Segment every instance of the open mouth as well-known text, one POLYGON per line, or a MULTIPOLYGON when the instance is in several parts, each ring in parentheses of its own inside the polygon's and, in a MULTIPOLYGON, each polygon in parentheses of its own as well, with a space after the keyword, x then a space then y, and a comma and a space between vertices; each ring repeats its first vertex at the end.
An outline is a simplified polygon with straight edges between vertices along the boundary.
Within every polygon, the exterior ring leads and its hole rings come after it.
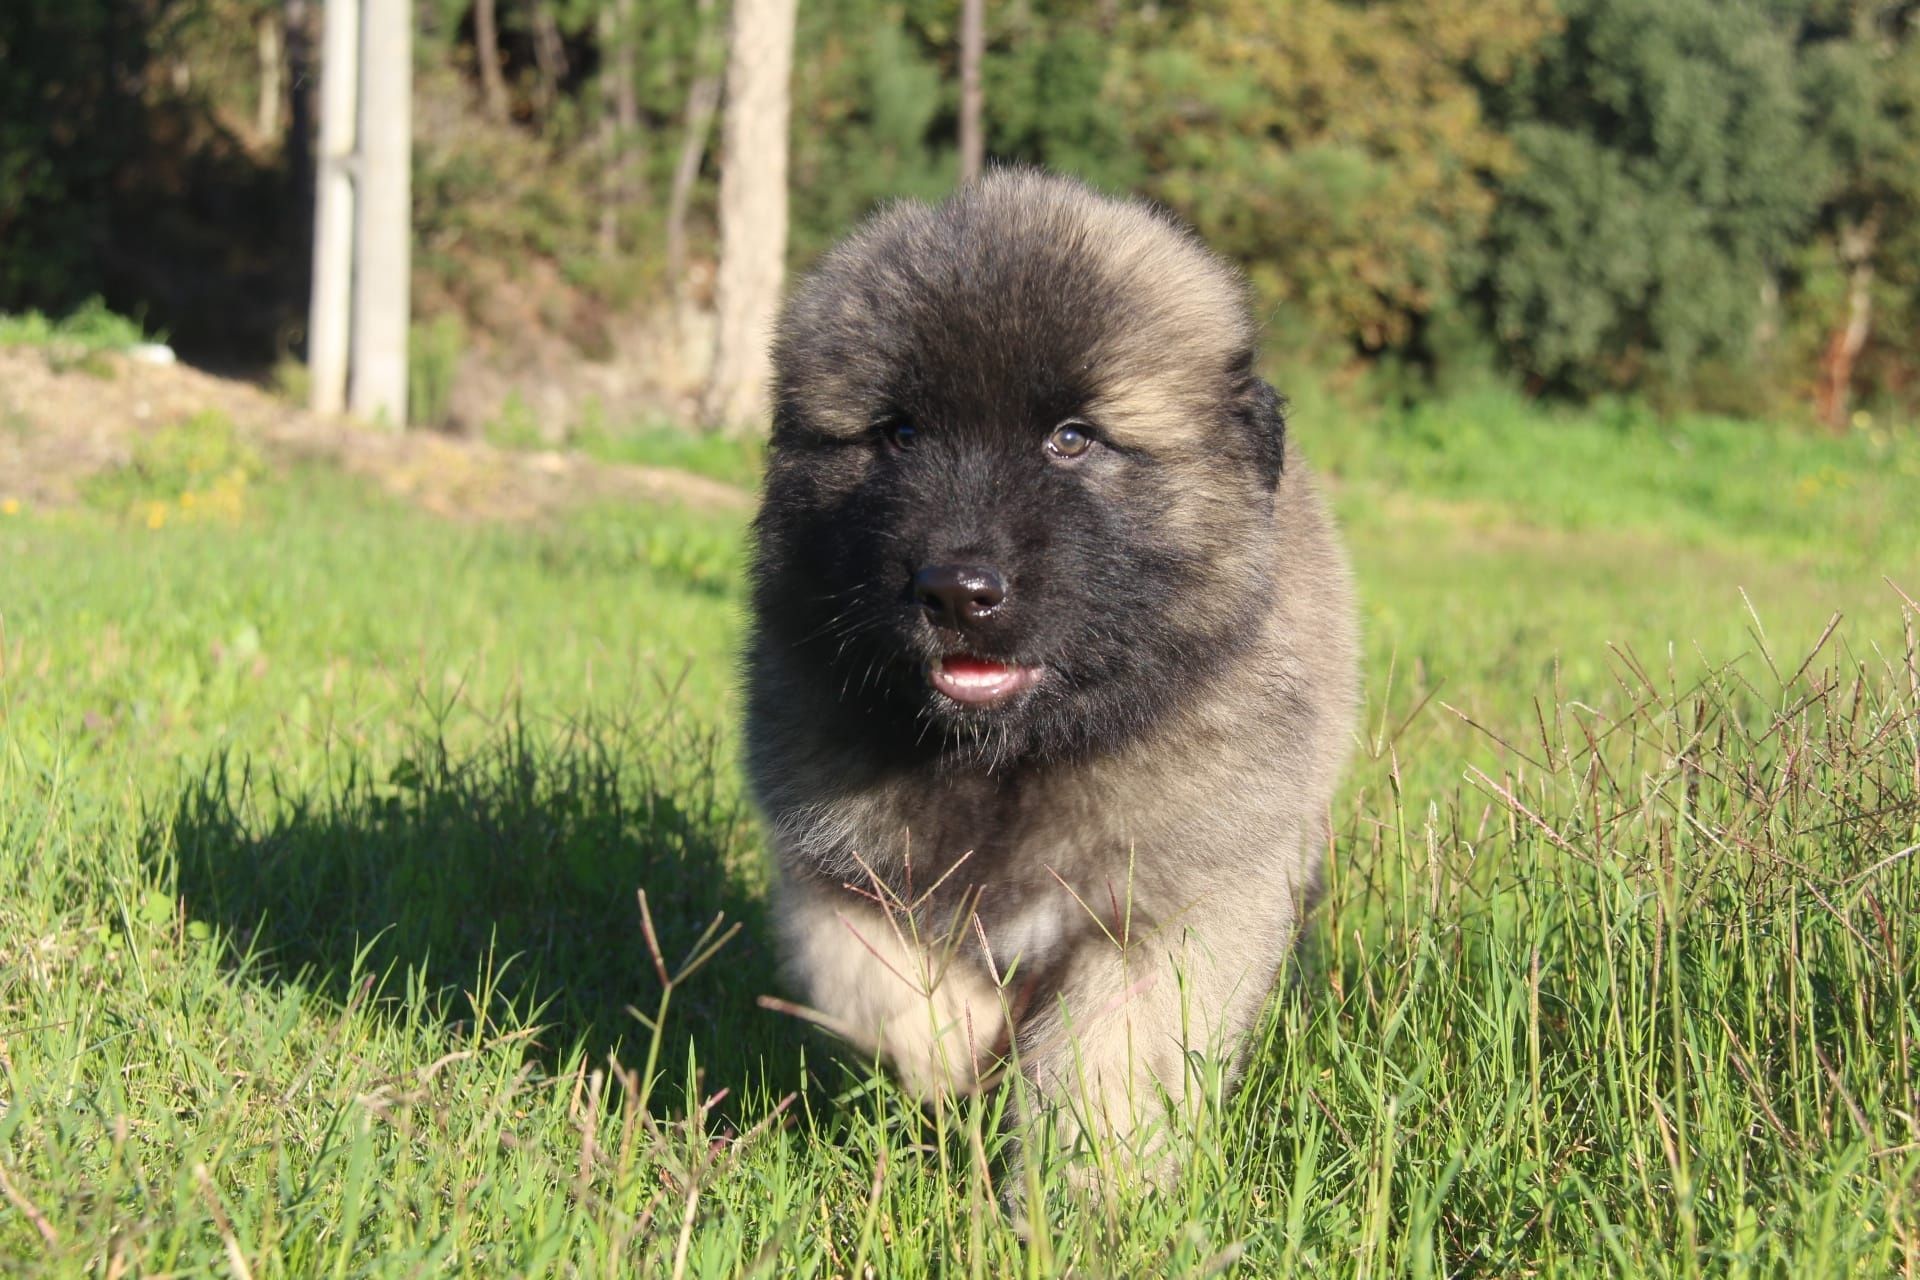
POLYGON ((969 706, 986 707, 1006 701, 1033 685, 1041 675, 1041 668, 1001 662, 962 653, 952 653, 930 664, 927 678, 934 689, 953 701, 969 706))

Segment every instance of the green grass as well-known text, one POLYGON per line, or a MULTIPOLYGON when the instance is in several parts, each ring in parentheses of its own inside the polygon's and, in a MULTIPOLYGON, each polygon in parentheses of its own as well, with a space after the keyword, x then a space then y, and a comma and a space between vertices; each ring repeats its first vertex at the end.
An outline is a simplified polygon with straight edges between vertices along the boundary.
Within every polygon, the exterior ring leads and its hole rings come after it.
POLYGON ((221 506, 185 505, 160 461, 101 483, 126 502, 0 517, 0 1269, 11 1275, 1058 1275, 1835 1275, 1888 1276, 1920 1268, 1920 991, 1920 673, 1894 580, 1914 593, 1920 552, 1891 496, 1913 443, 1831 442, 1689 424, 1721 451, 1713 468, 1653 468, 1669 429, 1574 419, 1533 432, 1463 402, 1335 434, 1304 411, 1297 430, 1337 474, 1368 621, 1369 722, 1339 811, 1331 883, 1294 980, 1275 998, 1248 1082, 1198 1134, 1172 1192, 1074 1181, 1042 1142, 1024 1240, 1001 1212, 997 1096, 928 1113, 755 999, 778 989, 764 924, 762 851, 734 770, 742 528, 738 517, 602 507, 535 529, 437 522, 325 470, 256 476, 221 506), (1861 501, 1767 516, 1766 496, 1826 467, 1861 501), (674 968, 736 922, 745 926, 689 974, 674 968))
POLYGON ((1911 431, 1865 430, 1835 440, 1786 426, 1700 416, 1658 417, 1634 401, 1605 404, 1587 412, 1545 412, 1511 392, 1497 388, 1384 413, 1357 430, 1321 429, 1315 456, 1328 468, 1378 492, 1411 492, 1465 504, 1486 504, 1496 519, 1510 517, 1582 532, 1648 531, 1690 545, 1753 548, 1780 558, 1819 558, 1865 569, 1904 557, 1910 562, 1920 541, 1920 457, 1911 431))
POLYGON ((625 431, 615 431, 590 423, 573 432, 571 443, 589 455, 604 461, 673 468, 744 486, 753 484, 762 466, 764 444, 760 438, 709 432, 696 433, 665 425, 641 425, 625 431))

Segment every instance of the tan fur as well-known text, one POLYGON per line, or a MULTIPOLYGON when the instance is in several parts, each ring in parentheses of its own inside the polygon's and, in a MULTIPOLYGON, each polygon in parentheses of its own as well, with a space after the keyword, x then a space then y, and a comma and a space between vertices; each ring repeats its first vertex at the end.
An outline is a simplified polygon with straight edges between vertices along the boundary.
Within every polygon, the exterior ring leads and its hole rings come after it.
POLYGON ((887 1058, 908 1089, 924 1101, 975 1090, 1006 1050, 1008 1017, 1001 990, 971 963, 956 963, 955 940, 921 939, 911 914, 882 903, 870 907, 847 897, 802 891, 783 897, 780 923, 795 972, 803 976, 805 998, 833 1029, 861 1049, 887 1058))
MULTIPOLYGON (((984 210, 1062 245, 1087 245, 1110 278, 1150 306, 1132 333, 1108 350, 1106 378, 1112 392, 1102 403, 1103 420, 1124 442, 1155 450, 1177 450, 1188 443, 1195 410, 1207 394, 1206 371, 1191 365, 1192 334, 1204 333, 1226 345, 1244 342, 1249 332, 1244 284, 1239 277, 1192 238, 1173 234, 1164 218, 1142 202, 1109 199, 1031 171, 1009 170, 993 173, 975 189, 984 210)), ((870 398, 866 388, 884 374, 884 363, 869 353, 852 357, 841 369, 803 389, 806 415, 823 428, 847 436, 858 436, 872 426, 860 409, 870 398)), ((903 202, 880 214, 832 252, 836 256, 860 257, 873 242, 910 231, 928 215, 924 206, 903 202)), ((844 317, 857 317, 864 300, 848 294, 838 304, 844 317)), ((887 286, 905 293, 921 286, 918 280, 896 273, 887 286)))

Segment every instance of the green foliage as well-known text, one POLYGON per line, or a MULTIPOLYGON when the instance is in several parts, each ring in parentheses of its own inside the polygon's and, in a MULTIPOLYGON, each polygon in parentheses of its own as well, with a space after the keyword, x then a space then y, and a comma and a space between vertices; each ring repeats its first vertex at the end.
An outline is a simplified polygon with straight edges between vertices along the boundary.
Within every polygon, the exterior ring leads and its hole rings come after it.
POLYGON ((148 341, 164 341, 164 335, 149 339, 139 322, 114 313, 97 297, 90 298, 64 316, 55 319, 32 309, 20 314, 0 313, 0 347, 19 346, 40 348, 53 370, 77 369, 102 377, 110 377, 115 370, 102 358, 108 353, 125 351, 148 341))
POLYGON ((550 435, 544 430, 537 414, 516 388, 510 391, 501 405, 497 415, 484 424, 482 434, 489 442, 506 448, 529 449, 550 447, 552 440, 550 435))
POLYGON ((1137 188, 1148 174, 1134 143, 1134 131, 1109 88, 1120 71, 1124 51, 1113 32, 1105 32, 1076 4, 1057 4, 996 10, 994 21, 995 44, 983 70, 989 153, 1071 173, 1110 190, 1137 188))
POLYGON ((235 521, 244 513, 249 489, 264 470, 261 455, 224 414, 210 409, 136 437, 131 457, 123 464, 97 474, 86 483, 84 493, 89 504, 107 511, 143 518, 150 527, 158 528, 172 519, 218 518, 235 521))
MULTIPOLYGON (((1422 396, 1499 367, 1537 389, 1582 399, 1630 388, 1666 404, 1768 414, 1815 401, 1838 335, 1871 299, 1852 389, 1866 413, 1910 416, 1920 408, 1920 363, 1907 340, 1920 314, 1920 44, 1913 0, 1199 0, 1167 6, 1036 0, 988 12, 984 116, 991 159, 1045 165, 1164 202, 1248 271, 1278 346, 1333 368, 1361 357, 1405 395, 1422 396)), ((251 137, 261 77, 255 24, 282 10, 266 0, 19 0, 0 16, 0 309, 66 309, 92 293, 166 324, 185 353, 268 365, 296 342, 304 306, 305 137, 251 137)), ((612 355, 622 313, 704 299, 715 242, 717 131, 708 137, 690 200, 692 268, 684 281, 664 278, 665 213, 694 83, 724 62, 725 5, 682 3, 623 11, 609 0, 498 5, 509 119, 482 119, 467 0, 419 5, 415 188, 417 310, 500 336, 537 323, 594 360, 612 355), (540 63, 537 12, 553 20, 565 68, 540 63), (631 65, 635 127, 615 123, 616 77, 631 65)), ((797 270, 886 199, 940 197, 957 176, 957 9, 952 0, 822 0, 802 6, 792 88, 790 261, 797 270)))
POLYGON ((1149 188, 1191 219, 1210 243, 1246 263, 1259 290, 1313 328, 1371 350, 1406 342, 1417 320, 1452 296, 1454 259, 1475 243, 1492 203, 1484 175, 1506 167, 1508 144, 1482 117, 1478 85, 1502 81, 1550 21, 1542 0, 1407 2, 1360 7, 1327 0, 1277 6, 1253 0, 1215 0, 1178 11, 1163 25, 1148 24, 1135 38, 1140 53, 1118 92, 1144 154, 1149 188))
MULTIPOLYGON (((416 141, 414 171, 415 236, 423 248, 422 269, 431 274, 434 287, 457 301, 467 291, 503 280, 523 279, 540 264, 592 258, 595 254, 597 166, 591 151, 556 147, 516 130, 479 127, 460 119, 455 128, 423 130, 416 141)), ((465 93, 449 69, 436 69, 421 77, 430 92, 440 95, 465 93)))
POLYGON ((59 308, 101 287, 95 248, 106 240, 108 183, 115 168, 141 140, 125 130, 138 108, 124 87, 128 74, 143 58, 148 6, 123 4, 113 0, 17 0, 0 7, 0 240, 9 250, 0 256, 0 308, 41 305, 59 308))
POLYGON ((1815 210, 1827 158, 1809 149, 1796 82, 1793 35, 1757 0, 1562 0, 1565 25, 1500 101, 1521 163, 1504 181, 1488 247, 1488 285, 1496 330, 1520 368, 1531 376, 1580 390, 1633 382, 1649 374, 1680 381, 1703 358, 1745 359, 1758 323, 1764 282, 1780 270, 1815 210))
POLYGON ((164 341, 164 335, 151 339, 138 321, 113 313, 97 295, 65 315, 56 319, 32 310, 19 314, 0 313, 0 346, 31 346, 49 349, 77 349, 89 352, 121 351, 151 340, 164 341))
POLYGON ((96 294, 120 311, 149 316, 172 334, 175 344, 230 359, 268 360, 292 326, 310 257, 302 242, 303 211, 276 140, 240 138, 234 126, 250 119, 259 88, 252 20, 263 8, 257 0, 11 0, 0 7, 0 246, 0 310, 65 311, 96 294))
POLYGON ((1913 35, 1915 16, 1911 3, 1867 3, 1842 5, 1810 4, 1803 33, 1800 84, 1809 108, 1814 146, 1828 161, 1828 198, 1844 205, 1857 216, 1878 203, 1892 219, 1906 225, 1920 202, 1920 40, 1913 35))
POLYGON ((939 198, 954 182, 957 162, 949 136, 932 132, 935 121, 952 110, 953 92, 934 53, 941 35, 896 6, 875 0, 836 0, 834 4, 802 7, 795 65, 807 70, 794 78, 794 116, 803 123, 792 136, 793 220, 789 248, 801 263, 822 251, 858 219, 889 197, 939 198))
POLYGON ((1812 366, 1831 345, 1831 334, 1847 325, 1855 301, 1848 278, 1862 272, 1872 277, 1866 300, 1877 320, 1862 355, 1863 378, 1854 379, 1882 392, 1912 380, 1912 343, 1907 340, 1920 322, 1920 26, 1911 2, 1815 5, 1803 33, 1802 86, 1808 105, 1812 148, 1831 159, 1819 222, 1820 242, 1804 248, 1800 263, 1806 275, 1799 281, 1800 363, 1812 366))

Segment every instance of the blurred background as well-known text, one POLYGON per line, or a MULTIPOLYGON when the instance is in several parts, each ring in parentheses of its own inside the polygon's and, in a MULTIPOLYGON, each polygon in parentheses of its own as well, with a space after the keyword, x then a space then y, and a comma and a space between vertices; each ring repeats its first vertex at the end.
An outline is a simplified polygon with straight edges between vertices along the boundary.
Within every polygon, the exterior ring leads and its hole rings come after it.
MULTIPOLYGON (((1275 371, 1387 406, 1497 382, 1526 397, 1578 405, 1623 397, 1660 415, 1696 410, 1841 432, 1910 421, 1920 400, 1920 4, 1905 0, 1281 0, 1021 0, 989 6, 979 60, 981 142, 988 160, 1041 164, 1166 203, 1248 271, 1265 310, 1275 371)), ((734 32, 728 0, 414 0, 410 417, 419 426, 549 446, 585 442, 641 424, 695 423, 713 360, 724 79, 734 32)), ((66 317, 91 300, 165 338, 184 359, 305 399, 323 0, 9 0, 0 14, 0 312, 66 317)), ((791 51, 787 226, 761 229, 796 270, 890 196, 939 197, 965 164, 964 11, 959 0, 807 0, 791 51)))

